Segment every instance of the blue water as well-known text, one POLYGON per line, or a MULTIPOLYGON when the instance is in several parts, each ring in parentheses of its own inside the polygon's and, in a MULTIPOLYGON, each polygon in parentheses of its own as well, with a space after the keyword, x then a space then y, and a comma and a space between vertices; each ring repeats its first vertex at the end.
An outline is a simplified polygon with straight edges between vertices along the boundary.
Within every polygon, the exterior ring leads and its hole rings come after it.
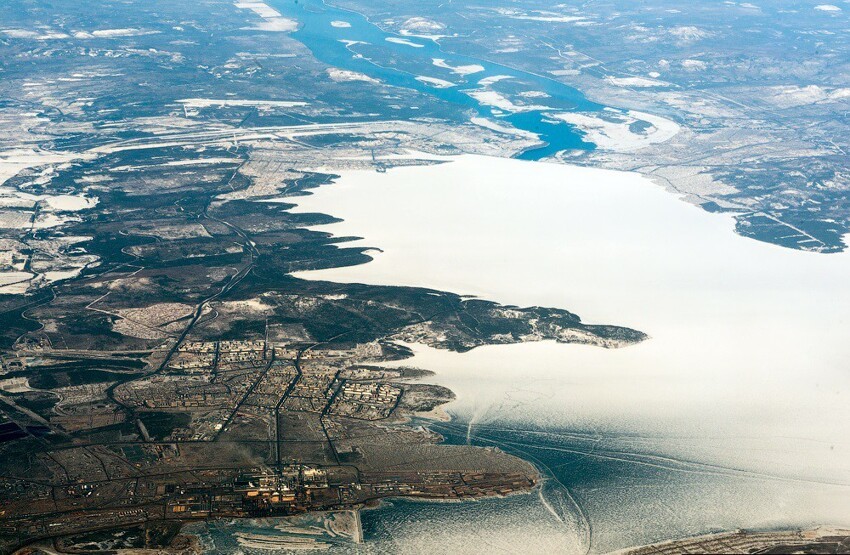
MULTIPOLYGON (((549 429, 519 429, 492 423, 470 427, 459 419, 448 423, 416 420, 411 425, 425 425, 442 434, 447 443, 494 447, 532 462, 543 477, 538 488, 528 494, 460 503, 429 502, 403 499, 390 499, 376 509, 361 511, 365 544, 336 542, 324 553, 342 555, 445 552, 472 553, 562 553, 567 554, 604 553, 631 546, 737 528, 808 527, 823 523, 810 518, 808 504, 812 499, 833 499, 846 493, 846 488, 794 480, 783 480, 752 472, 653 454, 649 438, 549 429)), ((267 553, 238 546, 234 532, 274 533, 267 523, 214 521, 193 526, 205 542, 218 546, 211 553, 233 553, 237 548, 248 555, 267 553)))
POLYGON ((438 98, 482 117, 502 119, 517 129, 536 133, 546 145, 528 150, 518 155, 521 159, 538 160, 564 150, 576 149, 589 150, 594 148, 594 144, 583 141, 580 133, 567 124, 549 118, 547 112, 578 110, 597 111, 604 107, 586 99, 579 91, 552 79, 461 54, 446 51, 432 40, 398 36, 384 31, 358 13, 334 7, 317 0, 269 0, 283 15, 299 21, 299 30, 291 35, 309 48, 317 59, 333 67, 362 73, 392 86, 407 88, 438 98), (533 103, 548 108, 509 114, 481 104, 463 91, 485 89, 478 83, 481 79, 504 74, 513 78, 490 87, 510 97, 508 91, 520 85, 525 90, 545 92, 549 98, 535 98, 533 103), (434 58, 443 59, 452 66, 477 64, 485 70, 464 77, 432 64, 434 58), (433 77, 457 83, 456 87, 439 89, 418 81, 417 76, 433 77), (390 37, 402 38, 420 45, 416 47, 386 41, 390 37), (351 27, 338 28, 331 25, 332 21, 346 21, 351 27), (341 41, 359 41, 355 44, 347 44, 341 41))
MULTIPOLYGON (((536 466, 542 477, 539 494, 460 505, 433 505, 401 500, 377 511, 363 513, 364 532, 368 541, 376 546, 395 545, 400 537, 421 533, 428 528, 414 523, 434 518, 438 526, 454 526, 464 535, 463 521, 471 521, 471 527, 490 525, 493 540, 502 534, 499 529, 514 522, 515 515, 526 513, 530 530, 540 530, 540 520, 547 520, 549 533, 560 538, 564 548, 556 546, 552 550, 567 553, 603 553, 630 546, 739 528, 775 528, 816 526, 806 507, 807 501, 820 495, 845 495, 847 490, 833 485, 790 481, 733 468, 656 455, 643 437, 607 436, 559 430, 516 429, 491 425, 468 428, 462 421, 448 423, 431 422, 428 426, 443 435, 447 443, 495 447, 530 461, 536 466)), ((510 547, 510 534, 501 539, 509 552, 529 552, 510 547)))

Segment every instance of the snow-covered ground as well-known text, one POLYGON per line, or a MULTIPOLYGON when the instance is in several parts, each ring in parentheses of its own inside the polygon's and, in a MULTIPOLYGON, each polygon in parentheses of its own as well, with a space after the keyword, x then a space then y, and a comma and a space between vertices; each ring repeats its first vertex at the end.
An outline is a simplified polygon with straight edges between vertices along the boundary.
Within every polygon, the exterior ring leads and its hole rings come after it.
POLYGON ((670 84, 659 80, 641 77, 621 77, 607 76, 604 80, 618 87, 634 87, 641 88, 664 87, 670 86, 670 84))
POLYGON ((327 68, 327 72, 331 80, 338 82, 353 81, 359 81, 373 83, 378 83, 379 81, 363 73, 336 68, 327 68))
POLYGON ((486 87, 503 80, 512 79, 512 76, 508 75, 493 75, 495 76, 490 76, 479 80, 479 85, 486 87))
POLYGON ((452 82, 442 79, 425 76, 417 76, 416 80, 438 88, 448 88, 456 86, 456 84, 452 82))
POLYGON ((474 124, 501 133, 537 140, 539 140, 539 137, 533 133, 512 127, 501 125, 491 120, 480 117, 474 117, 469 120, 474 124))
POLYGON ((73 34, 74 38, 82 39, 95 38, 109 38, 126 37, 141 36, 160 33, 157 31, 134 28, 120 28, 118 29, 102 29, 90 31, 78 31, 73 34))
POLYGON ((89 197, 83 194, 75 195, 65 195, 47 196, 43 197, 43 203, 47 205, 48 209, 55 211, 72 212, 90 209, 97 205, 98 201, 97 197, 89 197))
POLYGON ((598 149, 622 152, 626 152, 640 149, 650 145, 668 141, 680 131, 680 127, 676 122, 662 117, 635 111, 629 111, 623 112, 607 108, 600 112, 594 113, 568 112, 553 114, 553 116, 574 126, 585 134, 585 139, 597 145, 598 149), (635 128, 636 124, 642 124, 642 128, 635 128))
POLYGON ((400 44, 416 48, 423 48, 423 45, 409 40, 397 37, 386 37, 385 41, 400 44))
POLYGON ((179 99, 177 102, 191 108, 223 107, 228 106, 253 107, 271 107, 286 108, 307 106, 307 102, 293 101, 261 100, 233 99, 215 99, 195 98, 179 99))
POLYGON ((516 104, 499 92, 484 89, 486 90, 475 90, 465 91, 469 96, 473 98, 481 104, 493 107, 511 113, 526 111, 543 110, 548 110, 549 107, 541 105, 520 105, 516 104))
POLYGON ((297 30, 298 26, 296 21, 283 17, 279 12, 262 1, 247 0, 234 3, 237 8, 250 10, 260 17, 263 21, 250 28, 256 30, 274 32, 289 32, 297 30))
POLYGON ((446 26, 439 22, 423 17, 416 16, 407 19, 403 22, 399 31, 403 35, 409 37, 419 38, 437 41, 450 35, 445 35, 446 26))
POLYGON ((453 73, 464 76, 477 73, 484 71, 484 67, 478 64, 472 64, 453 66, 446 62, 446 60, 438 58, 434 58, 432 62, 434 66, 450 70, 453 73))
POLYGON ((20 271, 0 271, 0 294, 17 295, 25 293, 28 289, 30 285, 30 280, 36 276, 32 273, 20 271))
POLYGON ((765 100, 781 108, 790 108, 812 104, 829 103, 850 100, 850 88, 845 87, 839 88, 822 87, 818 85, 799 86, 795 85, 765 87, 765 100))
POLYGON ((553 23, 572 23, 585 22, 587 18, 579 15, 537 10, 526 11, 510 8, 496 8, 495 11, 506 17, 514 19, 553 23))
POLYGON ((89 155, 69 153, 50 152, 32 148, 20 148, 0 152, 0 186, 23 170, 29 168, 54 164, 63 164, 74 160, 90 158, 89 155))

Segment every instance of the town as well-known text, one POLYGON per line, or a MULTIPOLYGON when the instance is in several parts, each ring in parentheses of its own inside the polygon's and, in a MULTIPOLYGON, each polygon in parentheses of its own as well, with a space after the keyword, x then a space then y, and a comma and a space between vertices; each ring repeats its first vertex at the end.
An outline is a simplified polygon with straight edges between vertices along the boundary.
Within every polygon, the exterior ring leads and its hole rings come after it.
MULTIPOLYGON (((107 389, 96 384, 61 387, 62 409, 42 423, 16 421, 5 415, 0 423, 0 437, 4 442, 32 435, 39 424, 42 436, 61 438, 89 429, 121 429, 112 439, 80 440, 26 458, 34 469, 29 478, 0 478, 2 531, 32 538, 45 538, 158 521, 184 522, 220 517, 276 517, 367 506, 387 497, 419 497, 429 499, 459 499, 506 495, 531 489, 538 479, 532 466, 492 449, 440 446, 438 435, 406 425, 417 406, 406 404, 405 391, 421 393, 427 386, 407 380, 401 371, 370 364, 387 358, 386 346, 379 343, 328 345, 280 343, 264 340, 187 341, 160 356, 163 371, 128 380, 107 389), (105 409, 101 412, 74 413, 73 407, 95 402, 105 409), (437 460, 430 455, 435 448, 442 453, 437 460)), ((73 354, 42 348, 35 351, 20 351, 17 359, 4 361, 7 368, 33 367, 73 354)), ((5 378, 3 385, 27 389, 27 381, 5 378)))

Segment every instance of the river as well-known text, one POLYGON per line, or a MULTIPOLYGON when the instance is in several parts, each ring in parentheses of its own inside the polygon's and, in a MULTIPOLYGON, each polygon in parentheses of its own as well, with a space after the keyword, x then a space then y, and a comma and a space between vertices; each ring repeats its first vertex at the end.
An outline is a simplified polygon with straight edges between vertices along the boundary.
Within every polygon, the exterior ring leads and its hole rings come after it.
POLYGON ((581 139, 581 135, 566 123, 551 119, 548 114, 554 111, 562 112, 579 109, 586 112, 600 111, 604 106, 590 101, 579 91, 548 77, 518 70, 489 61, 446 51, 434 40, 396 35, 386 32, 359 13, 334 7, 316 0, 302 0, 296 3, 277 0, 268 2, 284 15, 297 21, 300 27, 291 35, 306 46, 318 60, 336 68, 358 72, 389 85, 416 90, 473 112, 482 117, 503 119, 517 129, 537 134, 547 145, 518 154, 522 159, 537 160, 567 149, 593 149, 594 145, 581 139), (479 93, 492 94, 491 86, 496 81, 507 79, 522 83, 530 90, 546 96, 534 99, 532 106, 540 106, 546 109, 517 109, 513 111, 495 110, 493 106, 472 96, 479 93), (436 87, 416 77, 442 80, 454 84, 443 88, 436 87))

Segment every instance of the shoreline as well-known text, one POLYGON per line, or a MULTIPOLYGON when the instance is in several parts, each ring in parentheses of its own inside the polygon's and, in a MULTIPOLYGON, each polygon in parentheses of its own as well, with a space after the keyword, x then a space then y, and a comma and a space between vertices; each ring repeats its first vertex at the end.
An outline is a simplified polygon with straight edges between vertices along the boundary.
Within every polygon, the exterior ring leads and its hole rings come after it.
POLYGON ((850 542, 850 527, 841 528, 830 525, 819 525, 812 528, 800 527, 789 527, 742 529, 693 535, 636 546, 621 549, 609 552, 605 555, 650 555, 656 553, 667 553, 670 548, 687 549, 688 546, 694 546, 698 549, 710 545, 731 549, 730 540, 740 539, 747 542, 747 548, 753 549, 753 544, 761 543, 767 545, 785 542, 796 543, 803 545, 809 544, 825 538, 842 537, 850 542))

